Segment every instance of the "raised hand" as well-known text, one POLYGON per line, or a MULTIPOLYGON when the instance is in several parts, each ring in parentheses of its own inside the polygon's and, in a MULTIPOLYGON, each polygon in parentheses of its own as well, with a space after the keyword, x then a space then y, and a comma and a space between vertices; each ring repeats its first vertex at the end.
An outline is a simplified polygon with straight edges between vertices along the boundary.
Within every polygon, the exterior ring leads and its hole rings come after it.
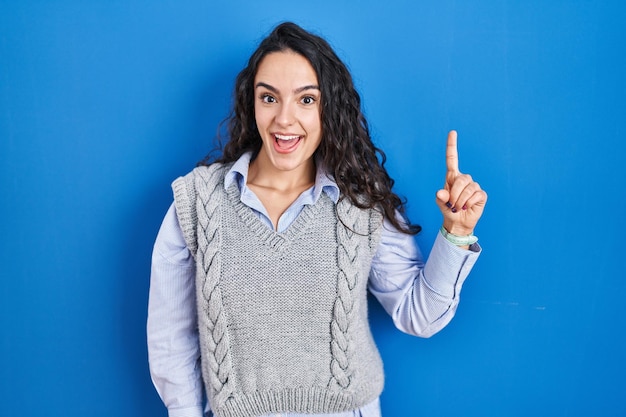
POLYGON ((446 152, 446 160, 447 170, 444 188, 436 192, 436 201, 444 217, 444 228, 450 233, 458 235, 468 235, 473 233, 475 227, 483 212, 487 199, 487 194, 472 177, 459 171, 457 143, 457 131, 449 131, 446 152))

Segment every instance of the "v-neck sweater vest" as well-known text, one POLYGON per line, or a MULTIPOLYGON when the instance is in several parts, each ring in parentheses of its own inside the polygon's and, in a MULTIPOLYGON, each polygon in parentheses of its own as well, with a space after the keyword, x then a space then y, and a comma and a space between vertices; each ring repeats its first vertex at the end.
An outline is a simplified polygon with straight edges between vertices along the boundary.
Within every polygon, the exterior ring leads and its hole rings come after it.
POLYGON ((245 417, 284 412, 313 413, 334 413, 358 408, 372 401, 381 394, 384 382, 382 362, 372 337, 367 318, 367 283, 370 265, 380 239, 382 218, 377 211, 360 209, 341 198, 336 205, 324 192, 315 204, 306 206, 284 233, 277 233, 266 226, 250 208, 241 202, 237 184, 224 189, 224 176, 231 165, 214 164, 208 167, 199 167, 173 183, 176 210, 185 240, 196 262, 196 293, 203 378, 212 411, 219 417, 245 417))

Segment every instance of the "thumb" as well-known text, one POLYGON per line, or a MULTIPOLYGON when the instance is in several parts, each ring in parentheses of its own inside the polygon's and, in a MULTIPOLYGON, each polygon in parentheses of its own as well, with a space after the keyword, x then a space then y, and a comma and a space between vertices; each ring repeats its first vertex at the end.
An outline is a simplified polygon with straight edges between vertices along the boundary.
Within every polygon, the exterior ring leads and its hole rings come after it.
POLYGON ((442 211, 445 209, 450 197, 450 195, 449 191, 444 189, 441 189, 437 191, 436 196, 436 202, 442 211))

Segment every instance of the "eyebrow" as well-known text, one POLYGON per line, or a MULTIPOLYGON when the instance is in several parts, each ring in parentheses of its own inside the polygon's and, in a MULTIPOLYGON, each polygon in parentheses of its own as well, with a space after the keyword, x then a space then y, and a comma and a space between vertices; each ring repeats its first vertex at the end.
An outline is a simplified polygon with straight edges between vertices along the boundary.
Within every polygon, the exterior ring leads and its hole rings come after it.
MULTIPOLYGON (((294 94, 298 94, 307 90, 314 89, 319 91, 320 90, 319 86, 315 85, 305 85, 294 90, 294 94)), ((262 82, 258 82, 255 86, 255 88, 262 87, 266 88, 271 91, 278 94, 279 90, 276 88, 266 83, 262 82)))

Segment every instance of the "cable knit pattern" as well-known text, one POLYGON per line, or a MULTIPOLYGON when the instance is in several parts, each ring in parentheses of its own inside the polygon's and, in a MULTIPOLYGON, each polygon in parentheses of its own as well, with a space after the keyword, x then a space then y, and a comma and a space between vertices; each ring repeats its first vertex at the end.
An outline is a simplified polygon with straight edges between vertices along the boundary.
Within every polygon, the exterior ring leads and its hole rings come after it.
POLYGON ((354 344, 349 342, 349 326, 356 321, 354 305, 359 275, 364 272, 359 266, 360 261, 359 250, 366 250, 373 251, 379 242, 380 234, 376 235, 376 231, 382 222, 382 218, 374 211, 367 213, 351 204, 343 198, 337 205, 337 215, 342 221, 337 221, 337 259, 339 268, 337 278, 337 297, 334 304, 331 331, 332 339, 331 343, 332 357, 331 368, 332 378, 329 385, 336 385, 344 389, 350 386, 353 373, 351 366, 354 353, 354 344), (364 234, 369 238, 369 245, 365 248, 360 245, 364 234))
POLYGON ((277 233, 266 226, 250 208, 241 202, 237 185, 224 189, 223 176, 228 167, 215 164, 209 167, 200 167, 174 182, 175 202, 183 232, 197 263, 197 294, 203 374, 213 412, 219 417, 246 417, 285 412, 314 413, 331 413, 351 410, 367 404, 380 395, 383 384, 382 363, 370 332, 367 317, 367 282, 370 265, 380 238, 382 219, 376 211, 359 209, 343 199, 336 205, 324 192, 314 205, 307 205, 284 233, 277 233))
POLYGON ((215 398, 217 403, 225 402, 232 392, 229 379, 232 364, 229 355, 226 315, 223 309, 222 298, 219 286, 219 280, 221 273, 221 259, 219 252, 221 244, 219 211, 223 204, 223 185, 219 185, 224 172, 219 166, 214 165, 206 169, 194 170, 195 175, 178 179, 173 185, 178 216, 186 241, 196 260, 197 269, 196 288, 202 288, 196 293, 200 313, 198 320, 201 350, 210 354, 202 356, 203 375, 215 398))

